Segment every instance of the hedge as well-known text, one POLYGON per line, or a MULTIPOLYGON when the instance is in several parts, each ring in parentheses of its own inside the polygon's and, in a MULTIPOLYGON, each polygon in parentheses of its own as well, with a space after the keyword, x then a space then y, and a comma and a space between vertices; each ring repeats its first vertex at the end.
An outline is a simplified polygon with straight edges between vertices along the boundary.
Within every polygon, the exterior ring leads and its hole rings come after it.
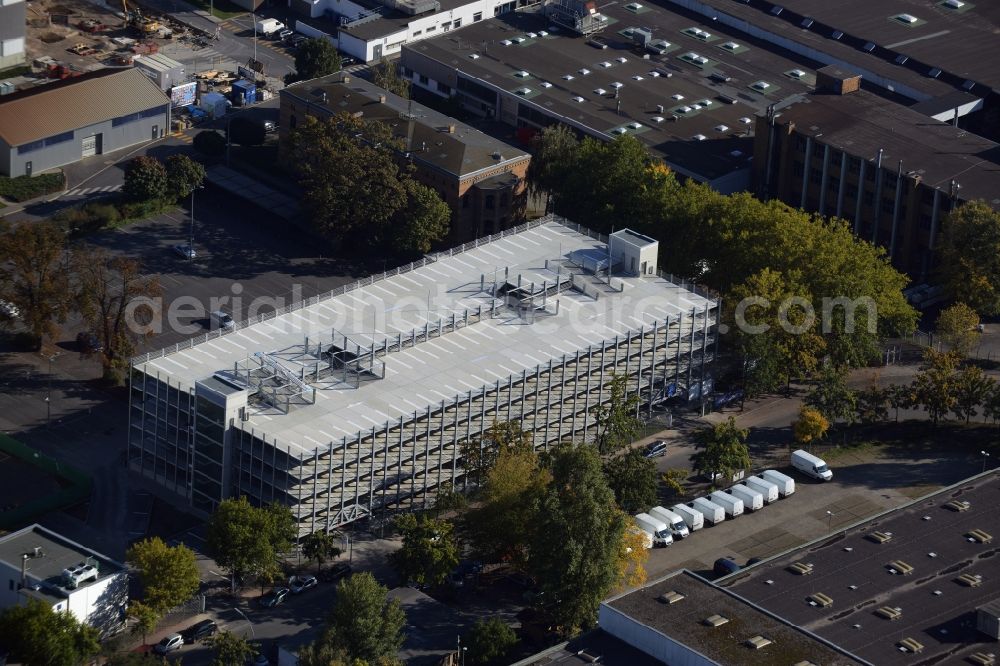
POLYGON ((64 175, 60 173, 51 173, 34 176, 21 176, 14 178, 0 177, 0 196, 15 202, 23 202, 44 195, 64 190, 65 180, 64 175))

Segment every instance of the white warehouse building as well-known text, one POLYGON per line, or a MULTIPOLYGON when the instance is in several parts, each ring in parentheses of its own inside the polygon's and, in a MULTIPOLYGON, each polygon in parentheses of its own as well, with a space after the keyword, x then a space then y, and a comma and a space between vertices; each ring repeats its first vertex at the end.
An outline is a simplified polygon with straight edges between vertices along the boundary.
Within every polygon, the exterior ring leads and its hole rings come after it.
POLYGON ((593 441, 596 407, 609 399, 608 384, 615 373, 627 377, 627 387, 645 409, 673 395, 699 396, 716 346, 719 302, 695 287, 656 271, 657 241, 624 229, 609 239, 552 215, 419 261, 206 336, 134 359, 130 390, 129 467, 180 496, 197 512, 210 512, 224 498, 246 495, 255 503, 281 502, 291 506, 303 535, 430 502, 443 483, 462 490, 468 484, 459 454, 462 442, 475 441, 496 421, 518 420, 540 450, 563 440, 593 441))

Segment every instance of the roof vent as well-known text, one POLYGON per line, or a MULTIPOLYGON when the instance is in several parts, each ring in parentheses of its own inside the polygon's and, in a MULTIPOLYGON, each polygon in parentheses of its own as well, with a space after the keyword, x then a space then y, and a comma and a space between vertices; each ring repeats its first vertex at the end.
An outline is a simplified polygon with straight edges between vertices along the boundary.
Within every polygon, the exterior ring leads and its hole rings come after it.
POLYGON ((866 42, 862 48, 862 50, 868 53, 870 53, 876 48, 876 44, 873 42, 866 42))
POLYGON ((609 85, 617 90, 618 89, 622 88, 624 84, 623 84, 619 82, 614 82, 609 85))
POLYGON ((524 70, 519 71, 515 72, 514 76, 518 78, 526 78, 530 77, 530 73, 524 70))
POLYGON ((633 130, 638 130, 642 128, 643 126, 638 122, 633 122, 628 124, 628 127, 633 130))
POLYGON ((589 69, 585 68, 582 68, 577 72, 581 75, 585 76, 590 74, 591 73, 589 69))
POLYGON ((527 95, 531 93, 532 91, 531 89, 526 87, 522 87, 515 90, 514 92, 519 95, 527 95))
POLYGON ((499 161, 503 159, 502 154, 498 151, 494 151, 492 154, 492 158, 499 161))
POLYGON ((738 119, 740 123, 748 125, 752 123, 752 122, 751 118, 747 117, 742 117, 738 119))
POLYGON ((533 32, 526 33, 529 38, 533 39, 537 37, 537 33, 533 32))
POLYGON ((731 51, 734 51, 740 48, 740 46, 738 43, 731 41, 721 44, 721 48, 731 51))
POLYGON ((771 87, 771 84, 765 81, 762 80, 752 83, 750 87, 754 89, 762 92, 766 90, 771 87))
POLYGON ((612 63, 608 61, 605 61, 598 63, 598 65, 604 68, 608 68, 612 67, 612 63))
POLYGON ((666 604, 671 605, 680 601, 684 599, 686 596, 674 590, 673 590, 660 596, 659 599, 661 602, 666 604))
POLYGON ((714 614, 709 617, 704 619, 702 622, 704 625, 712 627, 718 627, 723 625, 729 622, 729 618, 727 618, 718 614, 714 614))
POLYGON ((960 9, 965 6, 966 3, 959 0, 944 0, 941 4, 947 8, 954 9, 960 9))
POLYGON ((915 568, 902 560, 895 560, 890 562, 886 565, 890 573, 897 575, 908 575, 912 573, 915 568))
POLYGON ((957 512, 962 512, 971 509, 971 503, 967 501, 963 500, 953 500, 943 505, 947 508, 957 512))
POLYGON ((627 63, 628 59, 622 56, 620 56, 616 58, 617 62, 622 63, 622 64, 627 63))
POLYGON ((876 531, 867 535, 867 538, 872 541, 879 544, 883 544, 889 542, 893 536, 891 532, 884 532, 876 531))
POLYGON ((804 29, 808 29, 813 25, 814 21, 812 18, 806 17, 800 22, 800 27, 804 29))
POLYGON ((475 60, 479 59, 481 57, 480 55, 476 53, 471 53, 473 54, 469 54, 469 58, 475 60))
POLYGON ((832 40, 839 40, 844 36, 844 32, 839 30, 833 30, 830 36, 832 40))
POLYGON ((729 127, 723 124, 722 124, 715 126, 715 130, 723 133, 728 131, 729 127))
POLYGON ((541 87, 546 88, 551 88, 553 84, 549 82, 545 81, 541 82, 540 83, 541 87))
POLYGON ((807 597, 807 601, 810 605, 824 608, 833 605, 833 599, 824 593, 815 593, 807 597))
POLYGON ((640 81, 644 80, 644 77, 640 75, 637 74, 632 76, 632 79, 636 81, 640 81))
POLYGON ((898 644, 902 650, 914 654, 920 653, 924 649, 924 645, 912 638, 907 637, 901 640, 898 644))
POLYGON ((697 141, 703 141, 707 139, 706 135, 701 134, 697 134, 692 136, 692 140, 697 141))
POLYGON ((789 76, 796 79, 802 79, 806 74, 806 72, 800 69, 793 69, 788 72, 789 76))
POLYGON ((672 99, 679 101, 680 101, 684 99, 684 95, 677 93, 672 95, 672 99))
POLYGON ((905 24, 912 25, 918 22, 918 18, 910 14, 906 13, 902 13, 892 17, 905 24))
POLYGON ((590 663, 599 663, 601 659, 601 655, 596 655, 589 653, 585 650, 581 650, 575 654, 583 661, 590 663))
POLYGON ((905 65, 909 58, 905 55, 901 54, 894 59, 894 62, 898 65, 905 65))
POLYGON ((813 565, 809 563, 800 562, 796 562, 785 568, 791 572, 800 575, 810 575, 813 571, 813 565))
POLYGON ((902 615, 901 609, 897 607, 892 607, 884 606, 876 610, 875 614, 884 619, 892 621, 899 619, 902 615))
POLYGON ((965 536, 970 540, 982 544, 987 544, 991 543, 993 538, 991 534, 979 529, 973 529, 965 536))
POLYGON ((36 558, 44 557, 44 552, 41 546, 37 546, 33 548, 32 555, 35 559, 36 558))
POLYGON ((775 6, 771 8, 770 13, 774 15, 774 16, 778 16, 782 13, 784 8, 780 6, 775 6))
POLYGON ((574 75, 570 74, 567 74, 562 76, 562 78, 567 81, 573 80, 575 78, 574 75))
POLYGON ((520 36, 513 38, 512 42, 519 44, 524 43, 522 42, 526 41, 526 37, 522 36, 520 36))
POLYGON ((514 43, 510 40, 506 39, 500 41, 500 43, 505 46, 509 46, 513 44, 514 43))
POLYGON ((655 116, 651 118, 652 121, 656 123, 661 123, 664 121, 664 117, 660 116, 655 116))
POLYGON ((571 98, 572 100, 578 103, 582 103, 586 100, 583 97, 579 96, 575 96, 571 98))
POLYGON ((748 639, 745 643, 748 647, 759 650, 773 643, 773 641, 761 635, 758 635, 748 639))
POLYGON ((599 87, 593 90, 594 93, 602 96, 608 93, 605 89, 599 87))
POLYGON ((969 587, 978 587, 982 585, 983 580, 981 575, 975 574, 964 573, 955 580, 960 584, 969 587))

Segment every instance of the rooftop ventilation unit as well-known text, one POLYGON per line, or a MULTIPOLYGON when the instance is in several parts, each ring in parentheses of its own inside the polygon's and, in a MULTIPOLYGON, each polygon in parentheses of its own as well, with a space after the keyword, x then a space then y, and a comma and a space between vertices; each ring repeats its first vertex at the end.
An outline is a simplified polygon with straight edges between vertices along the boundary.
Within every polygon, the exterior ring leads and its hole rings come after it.
POLYGON ((590 74, 592 72, 588 69, 586 68, 582 68, 577 72, 581 75, 585 76, 590 74))
POLYGON ((572 100, 578 103, 582 103, 586 100, 583 97, 579 96, 575 96, 571 98, 572 100))
POLYGON ((546 81, 542 81, 541 83, 540 81, 540 86, 547 89, 548 88, 550 88, 554 85, 551 83, 546 81))
POLYGON ((656 123, 661 123, 664 121, 664 117, 660 116, 652 116, 651 120, 656 123))
POLYGON ((814 20, 806 16, 800 23, 800 27, 804 29, 808 29, 814 24, 814 20))
POLYGON ((898 645, 906 651, 912 654, 918 654, 924 649, 924 645, 912 638, 907 637, 899 641, 898 645))
POLYGON ((703 141, 707 139, 706 135, 701 134, 697 134, 692 136, 692 140, 697 141, 703 141))
POLYGON ((806 598, 809 604, 824 608, 833 605, 833 599, 827 595, 822 593, 815 593, 806 598))
POLYGON ((64 569, 62 572, 62 578, 63 586, 69 589, 77 589, 83 583, 90 581, 96 581, 99 576, 98 568, 95 563, 83 562, 78 565, 64 569))
POLYGON ((729 622, 729 618, 724 617, 719 614, 714 614, 701 621, 704 625, 712 627, 718 627, 723 625, 729 622))
POLYGON ((953 511, 958 512, 963 512, 969 510, 971 507, 971 503, 967 501, 963 500, 953 500, 943 505, 947 508, 953 511))
POLYGON ((620 56, 616 58, 617 62, 621 63, 623 64, 628 62, 628 59, 622 56, 620 56))
POLYGON ((975 574, 963 573, 955 579, 961 585, 974 588, 981 586, 983 579, 981 575, 975 574))
POLYGON ((911 14, 904 13, 892 17, 903 23, 910 25, 917 23, 919 19, 911 14))
POLYGON ((792 573, 800 575, 810 575, 813 571, 813 565, 809 563, 800 562, 796 562, 785 568, 792 573))
POLYGON ((626 4, 626 8, 631 11, 636 12, 642 9, 643 5, 635 2, 631 2, 633 3, 626 4))
POLYGON ((513 44, 514 43, 510 40, 506 39, 500 41, 500 43, 504 46, 509 46, 513 44))
POLYGON ((862 50, 867 53, 871 53, 876 47, 876 44, 873 42, 868 42, 863 45, 862 50))
POLYGON ((876 610, 875 614, 884 619, 892 621, 898 620, 902 615, 901 609, 897 607, 893 607, 883 606, 876 610))
POLYGON ((900 65, 905 65, 909 58, 905 55, 901 54, 894 59, 895 64, 900 65))
POLYGON ((800 69, 794 69, 790 71, 789 70, 788 75, 793 78, 798 79, 803 78, 806 74, 806 72, 800 69))
POLYGON ((613 66, 611 62, 607 61, 603 61, 597 64, 600 65, 598 66, 605 68, 609 68, 613 66))
POLYGON ((520 70, 522 71, 515 72, 514 76, 518 78, 526 78, 530 77, 530 73, 524 70, 520 70))
POLYGON ((642 129, 643 126, 638 122, 633 122, 628 124, 628 127, 632 129, 633 130, 637 130, 642 129))
POLYGON ((619 82, 614 82, 610 84, 612 88, 613 88, 617 90, 623 87, 625 85, 619 82))
POLYGON ((692 107, 688 106, 685 105, 685 106, 678 107, 677 112, 684 114, 685 114, 689 113, 693 111, 692 107))
POLYGON ((773 643, 773 641, 761 635, 757 635, 747 640, 745 644, 752 649, 759 650, 773 643))
POLYGON ((731 41, 721 44, 721 47, 727 50, 732 51, 736 50, 741 47, 738 43, 731 41))
POLYGON ((979 529, 974 529, 965 535, 970 540, 982 544, 987 544, 991 543, 993 538, 991 534, 979 529))
POLYGON ((619 127, 612 130, 612 133, 620 135, 624 135, 628 132, 627 128, 623 127, 619 127))
POLYGON ((532 91, 531 89, 526 87, 522 87, 515 90, 514 92, 519 95, 527 95, 531 93, 532 91))
POLYGON ((715 126, 715 130, 721 133, 727 132, 729 129, 729 127, 723 124, 722 124, 715 126))
POLYGON ((632 79, 636 81, 640 81, 644 80, 644 77, 640 75, 637 74, 632 76, 632 79))
POLYGON ((886 565, 890 573, 902 575, 908 575, 912 573, 915 568, 902 560, 895 560, 890 562, 886 565))
POLYGON ((892 539, 892 533, 886 532, 875 531, 867 535, 867 538, 872 541, 879 544, 884 544, 888 542, 892 539))
POLYGON ((965 6, 966 3, 959 0, 944 0, 941 5, 951 9, 960 9, 965 6))
POLYGON ((599 87, 593 90, 594 93, 602 96, 608 93, 605 89, 599 87))
POLYGON ((761 92, 763 92, 772 86, 768 82, 760 80, 752 83, 750 87, 761 92))
POLYGON ((567 74, 562 76, 562 78, 567 81, 573 80, 575 78, 574 75, 570 74, 567 74))
POLYGON ((513 37, 512 41, 517 44, 520 44, 526 41, 527 38, 523 36, 513 37))
POLYGON ((527 32, 527 37, 533 39, 537 38, 537 33, 533 32, 529 32, 528 34, 527 32))
POLYGON ((441 7, 439 0, 390 0, 387 5, 411 16, 427 13, 440 11, 441 7))
POLYGON ((739 123, 740 122, 747 125, 751 124, 752 122, 751 118, 747 117, 742 117, 740 118, 739 119, 739 123))
POLYGON ((686 596, 674 590, 665 593, 658 598, 663 603, 671 605, 680 601, 684 599, 686 596))
POLYGON ((538 37, 543 37, 541 38, 547 37, 549 33, 544 30, 542 30, 537 32, 538 37))
POLYGON ((672 95, 672 99, 679 101, 685 99, 684 95, 677 93, 672 95))
POLYGON ((653 70, 648 73, 650 77, 656 78, 660 77, 660 73, 654 70, 653 70))
POLYGON ((469 58, 475 60, 479 59, 481 57, 479 54, 473 53, 474 54, 469 54, 469 58))
POLYGON ((839 40, 844 36, 844 32, 839 30, 835 30, 831 32, 830 38, 834 40, 839 40))

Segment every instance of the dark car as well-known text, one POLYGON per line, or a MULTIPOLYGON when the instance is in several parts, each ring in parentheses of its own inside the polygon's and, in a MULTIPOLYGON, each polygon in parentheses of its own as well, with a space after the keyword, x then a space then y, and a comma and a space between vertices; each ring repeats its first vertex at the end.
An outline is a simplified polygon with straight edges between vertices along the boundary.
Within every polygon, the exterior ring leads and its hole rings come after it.
POLYGON ((287 588, 278 588, 260 598, 260 604, 262 607, 271 608, 281 604, 289 594, 290 590, 287 588))
POLYGON ((321 579, 327 582, 336 582, 343 578, 350 576, 352 572, 351 564, 342 562, 336 564, 330 568, 323 571, 320 576, 321 579))
POLYGON ((717 576, 725 576, 740 571, 741 567, 733 560, 729 558, 719 558, 714 562, 713 571, 717 576))
POLYGON ((84 354, 88 354, 102 351, 103 347, 97 335, 92 332, 79 332, 76 337, 76 343, 79 351, 84 354))
POLYGON ((192 643, 215 635, 218 629, 216 622, 210 619, 205 619, 193 625, 186 630, 181 632, 184 639, 185 643, 192 643))
POLYGON ((667 451, 667 444, 663 441, 656 441, 646 446, 643 453, 646 458, 653 458, 663 456, 667 451))

